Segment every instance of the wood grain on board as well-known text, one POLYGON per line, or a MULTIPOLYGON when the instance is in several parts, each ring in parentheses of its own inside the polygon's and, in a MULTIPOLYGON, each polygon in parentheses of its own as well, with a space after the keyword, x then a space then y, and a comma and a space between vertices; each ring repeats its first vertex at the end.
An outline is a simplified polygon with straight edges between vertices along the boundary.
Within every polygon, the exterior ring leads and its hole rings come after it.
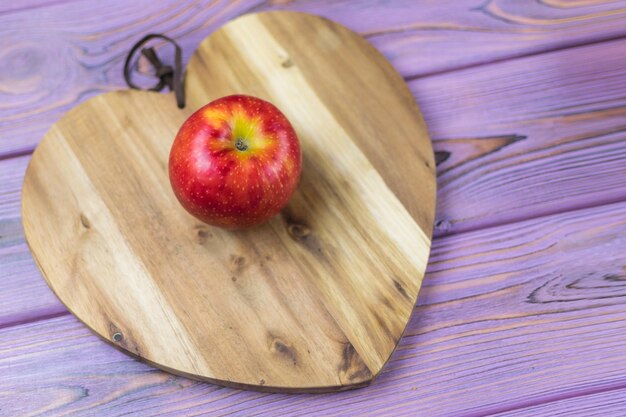
MULTIPOLYGON (((0 394, 5 396, 4 408, 24 414, 49 408, 49 416, 133 412, 139 416, 213 413, 217 415, 401 415, 417 411, 425 415, 482 415, 529 408, 529 416, 537 405, 624 387, 626 324, 623 319, 626 309, 626 257, 623 250, 626 240, 626 202, 549 216, 518 223, 435 239, 430 266, 417 307, 401 344, 375 384, 360 390, 322 396, 270 394, 228 389, 174 377, 133 360, 107 346, 70 315, 0 330, 0 394)), ((586 404, 580 399, 577 408, 586 404)))
POLYGON ((185 62, 204 38, 229 20, 244 13, 272 9, 300 10, 328 17, 362 34, 380 50, 404 76, 412 78, 438 72, 562 48, 581 43, 590 43, 626 35, 626 1, 599 2, 594 0, 570 2, 554 0, 519 4, 516 0, 396 1, 368 1, 365 7, 355 7, 351 1, 317 0, 284 2, 219 0, 215 1, 168 0, 164 1, 65 1, 43 2, 34 0, 27 2, 3 2, 0 6, 0 155, 31 151, 52 124, 65 112, 87 98, 102 92, 125 87, 121 72, 125 56, 136 40, 151 32, 164 33, 178 40, 184 50, 185 62))
POLYGON ((120 91, 98 96, 73 109, 51 129, 35 151, 24 179, 22 213, 26 238, 37 263, 52 289, 72 312, 106 340, 140 358, 174 372, 222 384, 270 390, 313 391, 340 390, 369 383, 378 374, 397 345, 412 312, 428 258, 435 203, 435 164, 430 140, 416 104, 402 78, 374 48, 353 32, 325 19, 301 13, 275 12, 239 17, 209 37, 194 56, 186 74, 187 108, 177 111, 172 96, 140 91, 120 91), (304 164, 300 183, 286 208, 266 225, 237 233, 203 225, 184 211, 172 193, 167 173, 168 152, 179 126, 191 112, 216 97, 238 93, 251 94, 275 103, 293 124, 301 143, 304 164), (369 81, 379 86, 375 92, 364 87, 369 81), (392 127, 386 122, 392 114, 398 122, 392 127), (392 162, 395 149, 401 153, 392 162))

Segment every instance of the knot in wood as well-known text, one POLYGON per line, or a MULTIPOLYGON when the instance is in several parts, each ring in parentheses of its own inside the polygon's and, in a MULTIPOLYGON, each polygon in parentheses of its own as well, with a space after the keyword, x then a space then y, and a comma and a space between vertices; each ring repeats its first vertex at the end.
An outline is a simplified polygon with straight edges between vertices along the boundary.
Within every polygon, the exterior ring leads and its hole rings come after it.
POLYGON ((305 238, 311 234, 311 229, 305 225, 301 224, 297 224, 295 223, 293 224, 289 224, 287 228, 289 234, 292 238, 296 240, 300 240, 305 238))

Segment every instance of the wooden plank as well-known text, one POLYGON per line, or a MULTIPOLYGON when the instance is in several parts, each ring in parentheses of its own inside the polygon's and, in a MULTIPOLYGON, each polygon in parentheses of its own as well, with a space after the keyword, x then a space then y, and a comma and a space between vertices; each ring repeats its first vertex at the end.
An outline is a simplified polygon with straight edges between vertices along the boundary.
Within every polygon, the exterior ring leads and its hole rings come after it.
POLYGON ((0 155, 31 150, 47 130, 63 113, 90 96, 112 89, 123 88, 122 67, 125 55, 135 40, 150 32, 162 32, 178 39, 185 52, 185 62, 204 37, 230 19, 251 10, 260 11, 274 8, 302 10, 331 18, 365 35, 406 78, 561 48, 580 43, 596 42, 626 34, 626 1, 599 3, 595 1, 579 1, 574 8, 560 2, 536 2, 520 8, 512 1, 446 1, 421 5, 409 0, 368 2, 367 7, 355 7, 351 2, 309 1, 276 4, 259 0, 230 2, 225 0, 197 2, 168 0, 160 2, 116 0, 112 2, 31 2, 34 9, 21 7, 12 11, 15 2, 6 4, 0 16, 0 120, 0 155))
MULTIPOLYGON (((16 219, 20 217, 21 188, 27 166, 30 156, 25 156, 4 160, 0 160, 0 219, 4 220, 16 219)), ((0 231, 0 236, 7 234, 9 232, 1 233, 0 231)))
MULTIPOLYGON (((134 2, 117 1, 105 3, 95 1, 60 3, 45 7, 0 15, 0 26, 3 35, 0 39, 0 135, 0 155, 25 152, 33 149, 52 124, 65 112, 91 96, 115 89, 126 88, 122 73, 125 56, 134 43, 148 33, 166 33, 179 41, 183 49, 185 62, 203 38, 229 20, 259 5, 261 1, 207 1, 203 4, 173 1, 157 2, 148 1, 134 2)), ((139 77, 139 85, 151 85, 154 81, 139 77)))
POLYGON ((218 388, 161 373, 130 359, 95 338, 72 315, 0 330, 0 392, 6 398, 0 407, 14 416, 47 409, 50 415, 82 415, 133 412, 140 416, 173 413, 229 415, 347 415, 396 415, 409 412, 427 415, 483 415, 523 408, 591 392, 620 388, 626 378, 626 354, 622 348, 626 337, 626 286, 626 202, 539 218, 519 223, 440 238, 434 244, 430 269, 418 305, 402 343, 379 378, 369 388, 327 396, 274 395, 218 388))
POLYGON ((588 206, 626 200, 626 61, 620 58, 626 47, 626 39, 595 45, 564 50, 416 80, 411 85, 424 114, 439 157, 436 235, 475 229, 588 206))
POLYGON ((559 417, 563 416, 574 417, 595 417, 618 416, 626 415, 626 385, 623 381, 622 383, 610 388, 606 391, 599 392, 592 389, 587 392, 583 391, 573 397, 569 395, 563 398, 557 398, 551 402, 533 405, 523 408, 518 408, 514 410, 507 410, 501 413, 495 414, 494 417, 521 417, 525 416, 530 417, 540 416, 545 417, 559 417))
POLYGON ((5 14, 13 13, 17 12, 28 11, 32 13, 35 9, 41 8, 45 8, 62 5, 66 6, 65 5, 71 2, 75 2, 80 0, 23 0, 19 2, 4 2, 0 3, 0 15, 5 14))
POLYGON ((409 0, 379 1, 370 2, 364 7, 355 7, 354 1, 323 1, 277 2, 258 9, 289 9, 322 15, 345 25, 365 36, 388 57, 400 72, 408 77, 418 77, 439 72, 563 48, 583 43, 596 42, 622 36, 626 33, 626 1, 600 2, 592 0, 577 1, 575 5, 562 0, 552 0, 520 3, 514 0, 494 0, 486 2, 482 0, 446 0, 434 2, 409 0))
MULTIPOLYGON (((44 318, 64 314, 66 310, 46 285, 34 263, 22 236, 19 236, 19 244, 0 249, 0 328, 44 318)), ((3 243, 16 237, 15 235, 4 236, 1 237, 3 243)), ((2 224, 1 229, 8 230, 7 224, 2 224)), ((21 224, 14 224, 21 229, 21 224)))

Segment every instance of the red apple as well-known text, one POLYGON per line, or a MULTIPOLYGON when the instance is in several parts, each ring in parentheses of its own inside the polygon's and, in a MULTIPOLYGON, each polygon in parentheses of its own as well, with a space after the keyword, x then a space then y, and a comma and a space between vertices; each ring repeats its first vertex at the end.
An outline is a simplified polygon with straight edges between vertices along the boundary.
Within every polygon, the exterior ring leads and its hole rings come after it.
POLYGON ((233 95, 218 99, 204 106, 190 116, 182 125, 172 145, 169 160, 169 177, 175 195, 185 209, 200 220, 212 225, 227 228, 240 228, 253 226, 262 223, 276 214, 285 206, 297 185, 301 170, 301 153, 299 141, 293 128, 285 116, 272 104, 259 98, 242 95, 233 95))

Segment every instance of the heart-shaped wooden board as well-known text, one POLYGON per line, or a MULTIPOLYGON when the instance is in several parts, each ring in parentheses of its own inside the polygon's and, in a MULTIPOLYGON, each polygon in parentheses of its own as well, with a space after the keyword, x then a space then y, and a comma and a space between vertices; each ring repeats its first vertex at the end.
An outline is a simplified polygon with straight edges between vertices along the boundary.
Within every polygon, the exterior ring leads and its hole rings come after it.
POLYGON ((22 209, 25 235, 42 274, 61 301, 92 330, 120 349, 173 373, 230 386, 272 391, 321 392, 365 386, 379 373, 399 341, 415 303, 428 258, 435 203, 434 157, 424 121, 405 83, 388 62, 364 39, 338 24, 310 15, 286 11, 241 16, 207 38, 191 58, 185 80, 187 108, 179 111, 171 94, 124 90, 97 96, 73 109, 51 128, 35 151, 24 181, 22 209), (186 213, 173 196, 167 173, 168 150, 179 127, 190 113, 214 98, 235 93, 251 94, 275 103, 292 122, 303 146, 303 170, 300 186, 283 212, 261 227, 243 231, 226 231, 202 224, 186 213))

